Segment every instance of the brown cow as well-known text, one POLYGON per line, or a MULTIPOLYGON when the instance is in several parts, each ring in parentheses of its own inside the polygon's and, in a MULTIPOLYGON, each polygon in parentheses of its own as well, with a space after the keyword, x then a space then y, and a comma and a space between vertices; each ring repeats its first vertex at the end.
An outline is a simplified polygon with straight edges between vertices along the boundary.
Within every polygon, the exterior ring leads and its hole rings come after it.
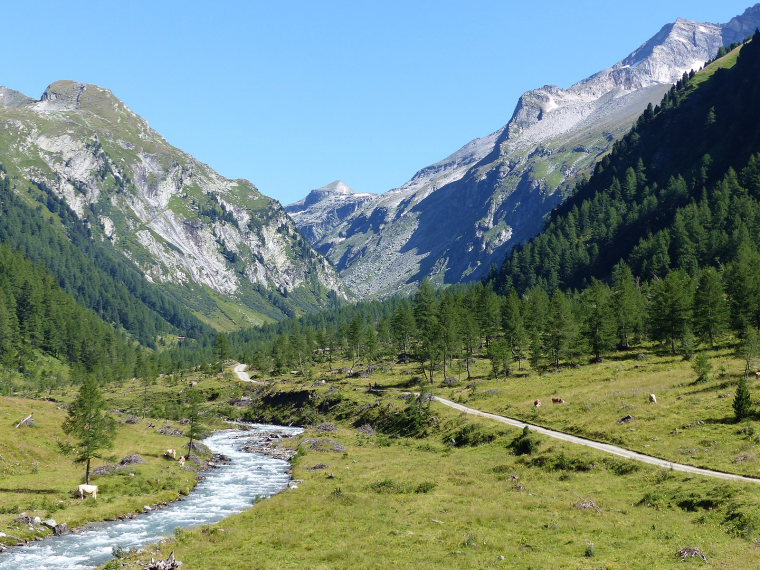
POLYGON ((552 397, 552 403, 555 404, 564 404, 565 402, 563 398, 557 397, 552 397))
POLYGON ((536 399, 533 404, 536 408, 541 406, 541 401, 540 399, 536 399))

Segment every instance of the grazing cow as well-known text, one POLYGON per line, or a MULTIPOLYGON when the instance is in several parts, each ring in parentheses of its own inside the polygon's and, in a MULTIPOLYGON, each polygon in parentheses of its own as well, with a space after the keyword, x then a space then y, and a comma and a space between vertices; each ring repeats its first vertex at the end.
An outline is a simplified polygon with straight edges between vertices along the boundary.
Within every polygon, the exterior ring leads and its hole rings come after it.
POLYGON ((655 394, 650 394, 649 397, 649 402, 655 404, 657 403, 657 400, 655 394))
POLYGON ((552 397, 552 403, 555 404, 564 404, 565 402, 563 398, 557 397, 552 397))
POLYGON ((82 484, 78 486, 78 491, 80 499, 84 499, 84 494, 92 495, 93 498, 97 498, 98 487, 99 486, 95 485, 82 484))
POLYGON ((176 459, 177 455, 176 456, 176 451, 177 450, 169 448, 171 449, 167 449, 164 454, 165 457, 171 457, 175 459, 176 459))
POLYGON ((536 408, 541 406, 541 401, 540 399, 536 399, 533 404, 536 408))
POLYGON ((756 371, 755 373, 756 377, 760 378, 760 371, 756 371))
POLYGON ((184 465, 186 461, 186 457, 184 455, 180 457, 179 460, 180 467, 184 467, 184 465))

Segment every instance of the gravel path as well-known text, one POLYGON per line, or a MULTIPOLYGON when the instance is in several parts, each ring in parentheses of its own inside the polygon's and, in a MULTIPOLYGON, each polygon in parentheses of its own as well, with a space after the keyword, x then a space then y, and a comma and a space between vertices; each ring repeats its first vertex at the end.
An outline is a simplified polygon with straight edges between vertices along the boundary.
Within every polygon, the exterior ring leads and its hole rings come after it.
POLYGON ((266 384, 263 382, 254 380, 250 378, 249 374, 245 371, 249 365, 245 364, 237 364, 233 369, 235 373, 241 381, 247 382, 255 384, 266 384))
POLYGON ((760 478, 756 478, 718 471, 672 462, 626 449, 621 447, 596 441, 531 424, 515 419, 486 412, 471 408, 437 396, 433 396, 433 400, 466 413, 483 417, 519 428, 528 427, 537 433, 560 440, 592 448, 629 459, 668 469, 715 478, 754 483, 760 483, 760 478))

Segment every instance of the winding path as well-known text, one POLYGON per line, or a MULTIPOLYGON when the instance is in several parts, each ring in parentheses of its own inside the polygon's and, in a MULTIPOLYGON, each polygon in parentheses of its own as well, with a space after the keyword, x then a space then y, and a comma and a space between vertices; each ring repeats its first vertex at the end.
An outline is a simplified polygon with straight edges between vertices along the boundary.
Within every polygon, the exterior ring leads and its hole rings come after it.
POLYGON ((592 440, 539 426, 525 422, 516 419, 485 412, 459 404, 441 397, 433 396, 433 400, 440 403, 468 414, 476 415, 519 428, 528 427, 532 430, 543 435, 567 442, 592 448, 628 459, 645 463, 668 469, 720 479, 760 484, 760 478, 756 478, 691 466, 684 464, 672 462, 617 446, 592 440))
POLYGON ((256 384, 265 384, 264 382, 258 381, 251 379, 249 374, 245 371, 249 365, 246 364, 237 364, 233 369, 235 373, 241 381, 256 384))

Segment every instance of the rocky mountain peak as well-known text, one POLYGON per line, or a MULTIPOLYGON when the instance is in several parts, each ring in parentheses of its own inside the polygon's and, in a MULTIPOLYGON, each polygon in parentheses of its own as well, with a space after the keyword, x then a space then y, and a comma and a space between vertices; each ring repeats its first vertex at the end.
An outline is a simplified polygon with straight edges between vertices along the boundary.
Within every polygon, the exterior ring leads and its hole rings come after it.
POLYGON ((746 9, 744 13, 731 19, 728 23, 722 25, 724 43, 729 44, 742 41, 751 35, 760 26, 760 2, 746 9))
POLYGON ((354 190, 341 180, 336 180, 322 187, 318 190, 336 193, 343 194, 352 194, 356 192, 354 190))
POLYGON ((20 92, 0 85, 0 106, 9 107, 17 107, 34 102, 34 100, 20 92))
POLYGON ((522 94, 507 125, 482 139, 476 139, 442 161, 419 170, 409 182, 360 204, 324 200, 298 203, 287 208, 306 238, 335 264, 345 282, 357 295, 385 295, 413 288, 424 276, 446 284, 483 277, 492 263, 500 263, 511 248, 539 232, 544 215, 561 201, 564 189, 570 188, 573 180, 587 172, 630 127, 648 104, 659 104, 663 96, 684 73, 701 68, 721 47, 746 38, 760 25, 760 3, 723 25, 679 19, 666 25, 624 59, 565 89, 551 84, 522 94))

